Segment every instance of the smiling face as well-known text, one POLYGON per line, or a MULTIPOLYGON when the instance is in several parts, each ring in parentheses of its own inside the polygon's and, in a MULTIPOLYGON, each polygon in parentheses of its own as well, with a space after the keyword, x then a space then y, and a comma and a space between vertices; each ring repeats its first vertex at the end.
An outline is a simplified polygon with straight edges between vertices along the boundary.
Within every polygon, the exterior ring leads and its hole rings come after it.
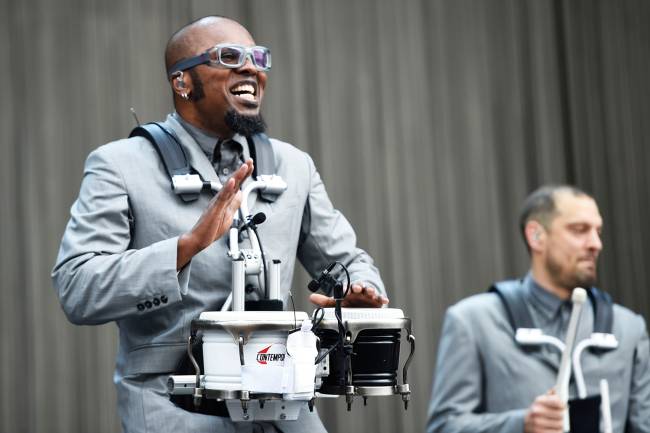
MULTIPOLYGON (((226 115, 229 111, 245 117, 259 117, 267 77, 266 73, 256 69, 249 57, 241 67, 233 69, 205 64, 194 67, 191 73, 185 73, 183 80, 186 87, 179 87, 175 79, 170 80, 177 96, 175 100, 176 109, 183 118, 198 127, 224 138, 232 136, 234 132, 226 121, 226 115), (190 93, 190 100, 184 100, 180 96, 184 90, 190 93)), ((218 44, 227 43, 250 47, 256 44, 246 29, 236 22, 225 18, 208 17, 190 25, 181 36, 188 52, 185 57, 189 57, 200 54, 218 44)))
POLYGON ((589 287, 595 285, 597 273, 597 260, 602 248, 601 236, 602 224, 602 219, 595 201, 586 195, 577 195, 564 191, 557 191, 555 195, 555 214, 549 223, 547 227, 539 226, 534 228, 533 241, 531 245, 533 256, 533 269, 543 276, 552 286, 568 294, 576 287, 589 287))

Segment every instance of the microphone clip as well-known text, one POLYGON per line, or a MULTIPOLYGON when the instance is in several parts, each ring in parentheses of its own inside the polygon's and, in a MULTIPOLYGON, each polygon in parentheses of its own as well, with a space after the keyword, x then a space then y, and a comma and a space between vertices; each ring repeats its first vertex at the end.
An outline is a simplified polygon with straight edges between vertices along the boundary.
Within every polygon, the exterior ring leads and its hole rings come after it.
POLYGON ((341 283, 332 276, 331 273, 332 270, 336 264, 336 261, 327 267, 320 275, 319 277, 310 281, 308 285, 308 289, 312 292, 316 292, 321 291, 324 295, 328 296, 332 296, 332 293, 338 285, 342 289, 341 283))

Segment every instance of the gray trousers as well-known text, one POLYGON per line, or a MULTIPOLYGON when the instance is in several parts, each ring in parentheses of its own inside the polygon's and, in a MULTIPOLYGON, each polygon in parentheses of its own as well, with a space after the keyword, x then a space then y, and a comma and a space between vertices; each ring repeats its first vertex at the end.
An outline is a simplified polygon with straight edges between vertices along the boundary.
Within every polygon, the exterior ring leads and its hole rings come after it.
POLYGON ((301 411, 299 418, 295 421, 253 422, 243 422, 233 423, 229 418, 199 414, 188 412, 176 406, 169 400, 166 384, 168 375, 159 375, 144 374, 133 377, 122 378, 117 382, 118 406, 118 412, 121 419, 124 433, 269 433, 327 433, 315 409, 313 413, 306 408, 301 411))

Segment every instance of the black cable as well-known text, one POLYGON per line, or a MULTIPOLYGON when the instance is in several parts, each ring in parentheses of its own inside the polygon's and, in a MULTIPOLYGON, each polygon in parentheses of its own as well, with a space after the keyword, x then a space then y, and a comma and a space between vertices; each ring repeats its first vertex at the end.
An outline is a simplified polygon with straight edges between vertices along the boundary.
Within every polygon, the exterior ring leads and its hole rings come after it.
MULTIPOLYGON (((309 289, 313 291, 320 289, 327 294, 332 293, 335 303, 334 314, 337 321, 338 331, 338 339, 336 343, 324 353, 317 358, 316 363, 317 365, 336 348, 340 348, 344 357, 341 363, 341 369, 344 373, 344 385, 348 387, 351 361, 352 348, 350 344, 346 344, 345 340, 347 331, 342 319, 342 312, 341 308, 343 300, 348 294, 351 288, 351 281, 348 269, 343 263, 337 261, 330 264, 319 278, 310 283, 309 289), (345 291, 343 291, 342 283, 333 278, 331 272, 337 264, 339 265, 345 273, 347 282, 345 291), (321 286, 326 285, 326 290, 321 286)), ((324 315, 324 311, 320 318, 317 318, 318 309, 316 310, 312 322, 315 329, 323 319, 324 315)))
POLYGON ((324 319, 324 315, 325 313, 323 308, 322 307, 318 307, 314 312, 312 318, 312 327, 313 329, 317 329, 320 325, 323 319, 324 319), (320 317, 318 317, 318 313, 320 313, 320 317))
POLYGON ((347 286, 342 299, 344 299, 347 295, 349 292, 351 286, 351 282, 349 273, 347 268, 343 263, 337 262, 343 269, 346 275, 347 282, 347 286))
POLYGON ((289 295, 292 305, 293 312, 294 318, 294 331, 292 331, 289 333, 297 331, 298 329, 297 325, 296 310, 294 300, 292 294, 292 293, 289 289, 289 295))
POLYGON ((315 364, 317 365, 336 348, 338 347, 338 344, 336 344, 331 347, 324 353, 316 359, 315 364))

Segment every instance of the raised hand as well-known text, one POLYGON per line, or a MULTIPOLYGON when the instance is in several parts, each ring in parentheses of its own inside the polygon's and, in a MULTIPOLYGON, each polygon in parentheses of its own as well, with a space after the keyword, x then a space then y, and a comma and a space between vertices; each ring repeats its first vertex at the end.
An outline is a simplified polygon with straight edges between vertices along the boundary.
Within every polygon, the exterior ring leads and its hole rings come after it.
POLYGON ((229 229, 241 203, 242 196, 240 186, 253 170, 253 162, 250 158, 234 172, 217 195, 213 198, 192 229, 179 237, 177 251, 177 270, 183 268, 191 259, 195 255, 210 245, 225 234, 229 229))

